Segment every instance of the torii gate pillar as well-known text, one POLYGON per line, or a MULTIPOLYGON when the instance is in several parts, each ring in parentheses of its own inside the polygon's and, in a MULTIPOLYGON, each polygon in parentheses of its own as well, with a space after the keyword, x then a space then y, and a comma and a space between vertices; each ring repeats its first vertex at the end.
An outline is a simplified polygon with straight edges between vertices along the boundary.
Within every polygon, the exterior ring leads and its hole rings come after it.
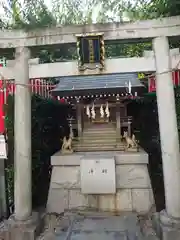
POLYGON ((158 37, 153 40, 153 44, 155 56, 156 70, 156 82, 157 90, 156 88, 159 121, 159 125, 161 142, 161 146, 163 167, 165 194, 166 209, 160 213, 160 220, 162 228, 163 240, 173 239, 174 240, 180 239, 180 157, 179 144, 177 124, 175 104, 174 89, 171 70, 172 71, 168 38, 166 37, 158 37))
POLYGON ((15 110, 14 133, 14 148, 15 170, 15 219, 22 221, 26 220, 32 215, 32 198, 31 175, 32 170, 31 167, 31 96, 29 84, 29 65, 28 63, 30 56, 29 48, 23 47, 16 48, 15 71, 15 82, 16 86, 15 103, 15 110))
POLYGON ((10 235, 8 239, 19 240, 30 239, 35 239, 36 234, 39 228, 39 224, 41 224, 38 213, 32 211, 32 183, 31 176, 32 172, 31 161, 32 161, 31 156, 31 94, 29 84, 29 66, 28 62, 30 57, 30 53, 28 47, 17 47, 16 50, 14 71, 15 73, 15 82, 16 86, 15 95, 15 107, 14 130, 14 170, 15 174, 14 178, 15 186, 15 214, 11 216, 9 221, 8 228, 10 235))

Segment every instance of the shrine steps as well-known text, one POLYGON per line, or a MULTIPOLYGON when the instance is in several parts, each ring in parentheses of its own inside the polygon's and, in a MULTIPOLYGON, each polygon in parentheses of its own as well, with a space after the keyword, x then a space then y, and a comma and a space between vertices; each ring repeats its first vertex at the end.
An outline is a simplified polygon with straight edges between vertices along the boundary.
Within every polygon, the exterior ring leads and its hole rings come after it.
POLYGON ((101 136, 108 135, 116 135, 116 130, 113 126, 109 127, 109 126, 104 127, 106 126, 99 128, 93 127, 85 129, 84 128, 83 135, 84 136, 96 136, 103 135, 101 136))
POLYGON ((97 125, 99 124, 88 127, 90 128, 85 128, 82 134, 82 135, 78 141, 73 141, 73 148, 74 150, 79 152, 84 151, 107 151, 124 150, 124 146, 120 141, 120 135, 117 140, 117 135, 115 127, 111 124, 97 125))
POLYGON ((81 142, 83 141, 76 143, 74 143, 74 146, 77 147, 77 146, 81 147, 85 146, 83 147, 95 147, 93 146, 97 147, 95 146, 102 147, 108 146, 112 147, 116 147, 121 146, 119 147, 123 146, 123 144, 119 142, 120 143, 114 142, 103 142, 103 139, 102 141, 97 143, 96 141, 90 142, 92 143, 86 142, 81 142))
POLYGON ((108 146, 103 145, 105 146, 101 145, 102 146, 97 145, 95 146, 78 146, 74 147, 74 151, 77 152, 88 152, 103 151, 124 151, 124 147, 122 146, 123 147, 112 146, 106 145, 108 146))
POLYGON ((112 139, 110 136, 109 138, 107 137, 101 138, 103 137, 91 138, 93 137, 89 138, 81 138, 81 140, 75 143, 92 144, 90 143, 99 144, 104 143, 104 144, 108 143, 106 144, 111 143, 116 144, 117 142, 116 136, 115 138, 113 135, 112 139))
POLYGON ((117 136, 116 133, 108 133, 104 134, 106 133, 100 134, 102 133, 99 133, 95 134, 83 134, 81 138, 81 139, 85 140, 89 140, 91 141, 97 139, 97 140, 100 139, 116 139, 117 136))

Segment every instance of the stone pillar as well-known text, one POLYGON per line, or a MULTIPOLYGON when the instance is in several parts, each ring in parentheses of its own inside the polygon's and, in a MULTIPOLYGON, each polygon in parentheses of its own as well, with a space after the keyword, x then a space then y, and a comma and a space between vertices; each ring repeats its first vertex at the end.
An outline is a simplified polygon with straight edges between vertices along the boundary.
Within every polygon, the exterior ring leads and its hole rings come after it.
POLYGON ((0 159, 0 218, 3 217, 7 217, 8 213, 7 215, 7 204, 6 193, 6 189, 5 172, 5 163, 6 159, 0 159))
POLYGON ((14 70, 16 87, 15 100, 14 140, 14 150, 15 172, 15 219, 21 221, 26 221, 31 216, 32 212, 32 202, 31 171, 32 173, 31 164, 31 96, 30 87, 26 85, 29 84, 29 68, 28 61, 30 56, 28 48, 24 47, 18 47, 16 50, 15 68, 14 70), (23 85, 17 85, 21 83, 23 85))
POLYGON ((121 132, 121 128, 120 113, 120 101, 118 96, 116 99, 116 132, 117 140, 120 139, 121 132))
MULTIPOLYGON (((178 135, 176 114, 175 105, 174 88, 172 79, 170 54, 168 40, 166 37, 158 37, 153 40, 153 44, 155 56, 156 72, 156 86, 157 100, 159 121, 159 125, 161 142, 162 158, 163 164, 164 184, 165 190, 166 210, 166 214, 162 213, 163 217, 160 219, 165 219, 164 217, 165 215, 176 220, 180 219, 180 161, 179 142, 178 135)), ((163 231, 163 239, 171 239, 166 236, 170 231, 163 231)), ((173 240, 180 239, 180 234, 177 239, 174 235, 168 235, 168 237, 172 237, 173 240)), ((166 223, 171 221, 169 219, 166 223)))
POLYGON ((77 102, 77 109, 76 107, 77 115, 77 123, 78 133, 78 137, 81 137, 82 135, 82 106, 80 102, 79 101, 78 99, 77 102))

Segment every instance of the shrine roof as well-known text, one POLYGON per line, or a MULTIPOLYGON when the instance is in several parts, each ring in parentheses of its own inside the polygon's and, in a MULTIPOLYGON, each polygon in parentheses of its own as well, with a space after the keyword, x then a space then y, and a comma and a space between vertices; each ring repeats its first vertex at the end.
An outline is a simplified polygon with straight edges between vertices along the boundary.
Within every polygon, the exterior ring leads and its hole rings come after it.
POLYGON ((116 73, 114 74, 107 74, 95 75, 67 76, 59 78, 59 82, 56 87, 52 90, 52 94, 56 96, 62 96, 75 95, 79 94, 80 95, 85 93, 85 92, 89 94, 101 92, 102 93, 106 93, 114 91, 118 93, 120 91, 128 87, 128 82, 130 81, 132 89, 135 88, 143 87, 144 86, 140 81, 138 78, 138 74, 136 73, 116 73))

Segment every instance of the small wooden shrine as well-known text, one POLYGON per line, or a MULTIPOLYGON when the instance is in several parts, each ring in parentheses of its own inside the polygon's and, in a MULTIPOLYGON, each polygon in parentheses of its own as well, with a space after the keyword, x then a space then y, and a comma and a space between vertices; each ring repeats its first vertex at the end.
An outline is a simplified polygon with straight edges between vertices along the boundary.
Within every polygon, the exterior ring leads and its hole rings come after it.
POLYGON ((124 150, 125 146, 132 149, 137 146, 134 134, 132 133, 131 128, 132 118, 127 113, 127 107, 123 100, 130 97, 137 97, 144 86, 139 80, 137 73, 124 73, 104 74, 103 70, 105 66, 105 55, 103 34, 99 34, 95 35, 91 34, 77 35, 77 45, 79 65, 79 76, 69 76, 61 77, 59 83, 55 89, 53 89, 52 94, 61 98, 72 106, 72 113, 70 119, 71 134, 68 140, 64 139, 63 148, 70 148, 70 151, 79 151, 114 150, 124 150), (82 70, 91 69, 93 74, 93 70, 98 68, 100 69, 100 74, 93 75, 82 75, 82 70), (122 144, 123 139, 125 140, 126 144, 122 144), (71 142, 73 147, 71 148, 71 142))

